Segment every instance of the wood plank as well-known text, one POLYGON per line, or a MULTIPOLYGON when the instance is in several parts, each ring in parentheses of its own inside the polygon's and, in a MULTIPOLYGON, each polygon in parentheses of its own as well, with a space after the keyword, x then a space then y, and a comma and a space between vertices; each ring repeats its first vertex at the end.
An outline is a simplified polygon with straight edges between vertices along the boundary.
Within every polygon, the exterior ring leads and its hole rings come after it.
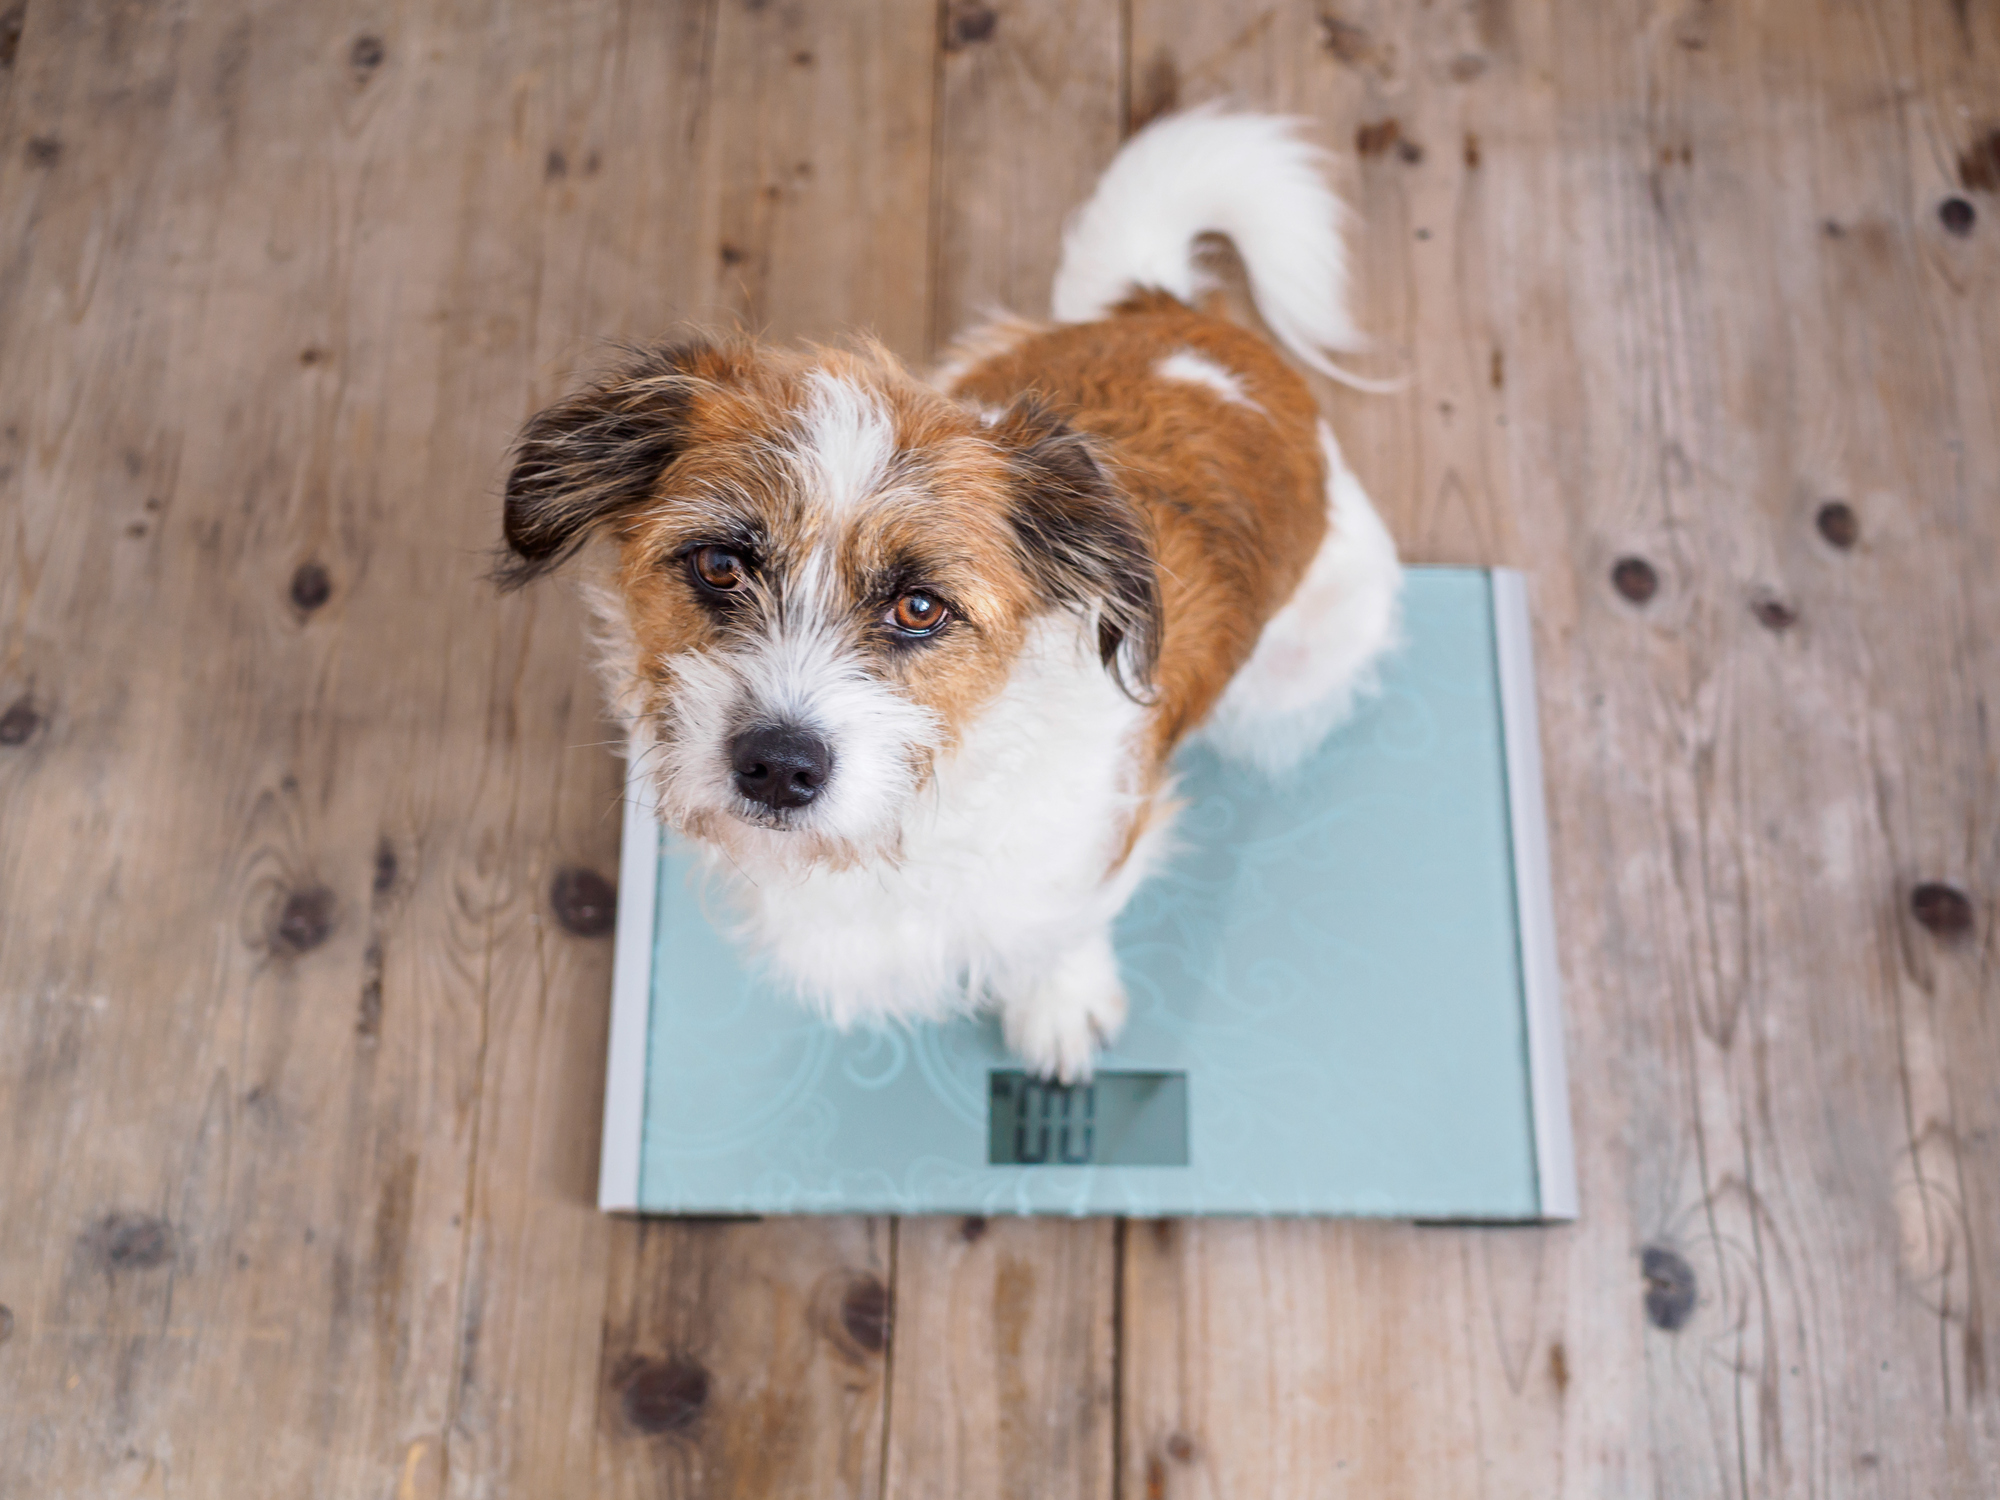
MULTIPOLYGON (((558 924, 548 894, 560 868, 612 868, 618 786, 572 600, 557 588, 498 602, 479 576, 511 429, 608 334, 649 332, 699 304, 713 284, 677 272, 723 195, 706 129, 755 106, 704 98, 718 17, 700 3, 634 17, 567 5, 502 16, 440 6, 359 35, 309 11, 178 24, 77 13, 26 33, 6 124, 7 303, 8 530, 22 545, 4 583, 5 703, 30 702, 0 769, 1 884, 12 940, 0 965, 6 1096, 32 1170, 1 1182, 0 1297, 13 1313, 0 1403, 37 1438, 0 1458, 0 1488, 31 1493, 285 1488, 298 1493, 562 1492, 594 1470, 605 1487, 763 1493, 879 1490, 881 1364, 866 1285, 886 1282, 878 1227, 860 1221, 644 1231, 591 1208, 609 949, 558 924), (648 1358, 687 1352, 707 1362, 709 1397, 692 1418, 632 1393, 648 1358), (799 1422, 786 1443, 769 1441, 774 1396, 799 1422), (851 1317, 820 1316, 831 1275, 851 1317)), ((888 174, 920 197, 928 164, 888 174)), ((822 319, 873 315, 853 297, 822 319)))
MULTIPOLYGON (((1113 1490, 1116 1226, 1110 1222, 906 1219, 899 1224, 894 1293, 896 1314, 885 1496, 1108 1496, 1113 1490)), ((939 344, 995 306, 1045 316, 1064 215, 1082 201, 1119 142, 1120 10, 1108 0, 1070 6, 1046 0, 951 1, 943 8, 931 332, 939 344)))
POLYGON ((637 1255, 618 1257, 605 1336, 603 1386, 609 1398, 600 1420, 597 1495, 879 1496, 883 1491, 884 1366, 891 1325, 888 1224, 852 1218, 802 1224, 792 1221, 708 1225, 666 1221, 639 1224, 637 1255))
POLYGON ((1123 64, 1120 8, 1112 3, 1063 4, 1058 0, 949 0, 941 9, 943 35, 937 175, 933 337, 939 347, 996 309, 1045 318, 1065 214, 1083 202, 1120 141, 1123 64))
MULTIPOLYGON (((282 153, 243 150, 282 87, 292 107, 365 133, 397 112, 357 104, 342 52, 325 50, 318 74, 293 70, 323 39, 278 22, 265 37, 273 74, 250 69, 245 32, 221 14, 175 29, 81 11, 40 15, 26 37, 5 160, 12 170, 24 125, 46 140, 32 218, 9 243, 22 268, 4 402, 19 461, 10 500, 20 565, 9 570, 9 675, 47 710, 8 786, 8 1058, 31 1180, 10 1180, 5 1280, 20 1293, 9 1405, 43 1440, 10 1456, 24 1493, 85 1492, 237 1472, 295 1488, 342 1480, 390 1444, 396 1408, 339 1400, 349 1373, 397 1364, 403 1412, 436 1410, 449 1384, 449 1296, 466 1148, 454 1102, 473 1070, 452 1032, 464 989, 440 984, 379 1020, 395 1041, 385 1053, 360 1024, 378 845, 386 829, 366 746, 351 754, 342 729, 382 714, 384 749, 409 727, 408 703, 438 700, 446 656, 421 653, 403 705, 340 672, 363 560, 345 546, 373 506, 332 435, 345 415, 350 350, 327 362, 324 330, 302 325, 345 244, 338 195, 353 136, 342 131, 323 174, 301 174, 282 153), (292 602, 298 570, 312 562, 329 580, 316 608, 292 602), (220 1410, 257 1438, 232 1440, 202 1420, 220 1410), (333 1420, 354 1446, 327 1456, 316 1439, 333 1420)), ((382 585, 405 583, 394 521, 368 531, 382 585)), ((413 623, 391 606, 385 631, 413 623)))
POLYGON ((716 302, 756 332, 777 339, 828 339, 851 328, 872 331, 903 358, 920 362, 926 356, 936 20, 935 6, 920 0, 856 7, 723 0, 719 13, 710 108, 720 190, 716 302))
POLYGON ((1538 1493, 1533 1483, 1548 1471, 1536 1411, 1557 1404, 1568 1379, 1565 1350, 1547 1341, 1547 1321, 1561 1288, 1546 1282, 1541 1231, 1461 1232, 1406 1225, 1196 1220, 1133 1223, 1126 1238, 1121 1381, 1124 1403, 1124 1495, 1410 1495, 1479 1493, 1481 1482, 1502 1475, 1507 1492, 1538 1493))
POLYGON ((1113 1494, 1115 1236, 1108 1222, 931 1217, 905 1219, 898 1225, 896 1329, 886 1494, 1045 1500, 1113 1494))
MULTIPOLYGON (((1903 157, 1884 172, 1905 189, 1902 206, 1916 226, 1901 252, 1924 296, 1921 323, 1906 305, 1883 306, 1877 317, 1899 335, 1880 361, 1856 359, 1857 376, 1899 395, 1879 439, 1895 460, 1877 474, 1849 474, 1855 492, 1888 497, 1886 540, 1898 566, 1874 589, 1874 626, 1907 591, 1926 607, 1908 626, 1918 648, 1901 659, 1877 654, 1871 629, 1856 629, 1852 652, 1870 665, 1865 688, 1851 689, 1850 710, 1873 719, 1872 763, 1894 809, 1887 846, 1901 898, 1877 913, 1886 960, 1897 963, 1895 990, 1906 1130, 1894 1171, 1901 1274, 1915 1303, 1910 1356, 1934 1367, 1948 1426, 1954 1480, 1976 1487, 2000 1470, 2000 1421, 1993 1417, 1993 1229, 2000 1224, 2000 1180, 1992 1156, 2000 1131, 2000 1093, 1991 1086, 2000 1037, 1994 1006, 2000 858, 1991 721, 2000 595, 1980 562, 2000 541, 2000 283, 2000 90, 1987 63, 2000 49, 2000 15, 1985 11, 1904 14, 1876 8, 1886 74, 1915 84, 1911 128, 1899 133, 1903 157), (1896 548, 1898 500, 1907 493, 1924 528, 1922 550, 1896 548), (1943 588, 1933 565, 1948 559, 1943 588)), ((1882 297, 1884 280, 1865 259, 1849 273, 1882 297)))
MULTIPOLYGON (((1418 1229, 1408 1225, 1208 1222, 1133 1226, 1126 1245, 1122 1346, 1124 1495, 1471 1494, 1502 1474, 1507 1492, 1557 1493, 1562 1414, 1572 1358, 1560 1322, 1563 1231, 1418 1229)), ((1376 346, 1353 367, 1410 380, 1405 395, 1377 398, 1319 384, 1345 450, 1409 558, 1442 563, 1526 562, 1517 547, 1482 268, 1487 219, 1479 208, 1491 162, 1465 148, 1467 138, 1497 134, 1486 117, 1504 107, 1514 130, 1533 129, 1537 101, 1518 85, 1490 104, 1451 72, 1462 57, 1487 59, 1470 12, 1421 13, 1352 5, 1321 13, 1282 6, 1235 12, 1141 0, 1131 14, 1135 107, 1141 115, 1216 98, 1307 116, 1332 155, 1331 178, 1356 211, 1353 244, 1360 321, 1376 346)))
MULTIPOLYGON (((634 1442, 604 1350, 608 1329, 622 1330, 630 1353, 645 1292, 630 1283, 646 1252, 637 1224, 604 1220, 593 1206, 611 950, 602 920, 564 923, 551 898, 559 876, 616 874, 621 781, 606 720, 581 650, 582 625, 566 588, 552 583, 505 602, 482 597, 494 702, 478 721, 517 724, 492 792, 516 886, 489 919, 477 1095, 467 1103, 479 1148, 460 1187, 469 1226, 456 1303, 457 1383, 435 1429, 407 1434, 398 1477, 414 1495, 451 1492, 562 1493, 592 1475, 608 1494, 673 1464, 680 1448, 735 1430, 733 1404, 719 1396, 708 1411, 682 1402, 668 1452, 634 1442)), ((443 164, 467 183, 449 233, 442 303, 478 320, 502 318, 498 360, 447 356, 439 376, 467 403, 493 408, 499 426, 464 456, 488 474, 473 535, 493 535, 495 491, 513 426, 602 359, 604 340, 658 337, 703 298, 716 195, 705 147, 715 8, 699 1, 624 13, 585 7, 529 15, 468 58, 446 49, 445 69, 475 92, 464 108, 491 112, 485 130, 508 133, 505 153, 443 164)), ((711 1275, 707 1289, 719 1302, 768 1290, 769 1267, 756 1287, 711 1275)))
MULTIPOLYGON (((730 303, 730 266, 760 266, 781 297, 753 296, 736 310, 756 322, 793 322, 784 332, 830 335, 848 320, 876 324, 890 337, 922 317, 901 307, 910 288, 837 273, 857 263, 898 270, 894 255, 923 223, 929 164, 899 140, 842 128, 853 97, 912 97, 880 86, 882 70, 901 71, 911 35, 928 40, 929 28, 904 25, 889 36, 813 23, 814 12, 729 7, 694 18, 661 59, 683 65, 682 88, 665 96, 678 117, 651 122, 644 115, 658 75, 621 35, 608 50, 630 91, 608 96, 587 89, 551 108, 585 167, 601 158, 610 187, 547 236, 549 266, 569 266, 561 315, 542 319, 551 369, 583 329, 654 337, 675 308, 655 306, 648 324, 633 309, 664 300, 703 317, 730 303), (816 149, 825 173, 787 180, 782 197, 731 228, 732 205, 766 202, 768 152, 816 149), (619 243, 627 278, 606 277, 597 246, 619 243), (917 201, 913 226, 888 210, 898 198, 917 201), (627 183, 650 183, 650 202, 635 211, 627 183), (657 160, 660 141, 682 144, 665 162, 657 160), (855 215, 872 193, 877 212, 855 215)), ((540 1491, 573 1482, 576 1449, 595 1437, 599 1487, 608 1492, 875 1493, 880 1487, 881 1337, 858 1346, 851 1328, 866 1330, 867 1287, 882 1289, 888 1272, 871 1247, 884 1230, 862 1222, 775 1221, 718 1234, 699 1225, 616 1226, 611 1238, 595 1422, 531 1423, 520 1435, 543 1445, 515 1456, 494 1436, 490 1467, 540 1491), (846 1322, 824 1305, 834 1283, 849 1290, 846 1322)), ((547 1204, 521 1195, 506 1139, 482 1168, 480 1206, 509 1220, 498 1247, 515 1246, 516 1263, 481 1281, 488 1340, 497 1314, 510 1322, 512 1368, 498 1371, 483 1396, 498 1411, 541 1369, 546 1342, 593 1314, 548 1294, 557 1266, 547 1204)), ((602 1032, 566 1076, 578 1107, 569 1138, 594 1139, 602 1032)), ((484 1099, 497 1132, 521 1120, 512 1072, 493 1071, 484 1099)), ((570 825, 596 844, 615 839, 613 786, 570 825)), ((560 1007, 519 1031, 520 1068, 534 1069, 543 1029, 566 1024, 560 1007)), ((573 664, 580 640, 565 630, 556 639, 573 664)), ((928 113, 906 135, 928 146, 928 113)), ((581 993, 604 994, 601 974, 581 993)))
MULTIPOLYGON (((357 37, 298 16, 172 32, 138 26, 101 66, 122 89, 139 79, 139 191, 103 173, 121 147, 87 68, 58 116, 79 128, 70 208, 87 220, 128 197, 142 205, 94 266, 78 361, 90 382, 58 386, 29 417, 51 460, 26 497, 31 525, 67 495, 145 485, 130 522, 106 504, 97 523, 148 554, 131 587, 104 593, 89 555, 71 576, 42 569, 25 639, 96 610, 104 658, 68 659, 72 733, 49 739, 32 805, 87 806, 63 781, 89 771, 111 836, 77 845, 121 882, 134 878, 164 929, 112 919, 88 953, 54 962, 64 982, 97 971, 122 1022, 79 1058, 67 1088, 91 1116, 48 1160, 56 1173, 36 1202, 58 1268, 82 1218, 60 1287, 38 1298, 41 1368, 19 1371, 29 1391, 56 1393, 72 1417, 26 1484, 30 1492, 99 1491, 111 1475, 232 1492, 256 1481, 344 1494, 443 1479, 453 1410, 472 1372, 460 1293, 475 1234, 465 1215, 498 933, 529 930, 546 884, 514 824, 535 828, 564 793, 561 746, 589 734, 594 711, 543 668, 531 732, 510 733, 520 641, 495 640, 493 603, 473 561, 492 524, 485 484, 519 401, 519 377, 486 360, 495 325, 454 296, 451 244, 407 205, 449 200, 458 164, 402 149, 426 133, 425 90, 444 117, 478 118, 478 71, 427 68, 456 38, 414 22, 391 37, 357 37), (154 396, 133 417, 153 430, 126 461, 75 417, 154 396), (163 1312, 105 1343, 100 1266, 115 1299, 155 1287, 163 1312), (141 1209, 105 1184, 132 1177, 160 1184, 141 1209), (190 268, 163 289, 158 266, 190 268)), ((45 223, 29 243, 57 278, 77 261, 45 223)), ((479 268, 496 313, 521 287, 491 262, 479 268)))
MULTIPOLYGON (((615 1223, 601 1256, 608 1282, 567 1291, 561 1282, 588 1207, 602 1072, 604 974, 552 967, 542 939, 522 931, 521 967, 541 982, 523 987, 507 1030, 496 1029, 482 1099, 490 1140, 475 1186, 475 1218, 491 1225, 490 1251, 468 1271, 467 1323, 479 1327, 490 1375, 465 1393, 452 1446, 454 1468, 476 1447, 472 1472, 505 1476, 525 1492, 558 1492, 593 1467, 601 1493, 876 1494, 881 1488, 883 1371, 887 1292, 886 1225, 805 1219, 735 1226, 615 1223), (525 1382, 572 1403, 567 1422, 504 1423, 525 1382), (563 1153, 565 1174, 524 1192, 518 1162, 536 1151, 563 1153), (551 1346, 593 1363, 587 1379, 546 1368, 551 1346), (519 1107, 547 1090, 557 1118, 545 1124, 519 1107), (594 1025, 577 1036, 575 1001, 587 1001, 594 1025)), ((897 6, 856 27, 811 7, 689 7, 664 25, 606 18, 603 39, 576 38, 548 80, 514 104, 565 156, 541 224, 535 405, 555 395, 598 337, 658 338, 680 317, 711 324, 739 318, 776 336, 833 337, 849 324, 873 327, 906 353, 921 346, 930 95, 887 80, 930 77, 930 13, 897 6)), ((617 787, 593 776, 590 793, 541 834, 553 860, 609 871, 615 855, 617 787)), ((582 635, 564 620, 536 622, 536 645, 584 698, 582 635)))
POLYGON ((1938 227, 1944 173, 2000 108, 1948 15, 1796 5, 1655 19, 1569 5, 1489 7, 1439 14, 1344 4, 1314 38, 1288 13, 1229 31, 1192 8, 1139 5, 1133 56, 1192 98, 1224 88, 1317 116, 1332 138, 1373 148, 1353 166, 1368 322, 1409 359, 1414 388, 1395 402, 1334 398, 1357 467, 1415 558, 1520 563, 1533 575, 1585 1218, 1574 1230, 1495 1231, 1210 1224, 1129 1236, 1122 1346, 1127 1494, 1345 1493, 1982 1494, 2000 1471, 1990 1378, 1993 1141, 1991 995, 1992 755, 1979 728, 1994 589, 1970 560, 1991 547, 1996 479, 1990 321, 1993 249, 1938 227), (1944 937, 1913 919, 1912 888, 1934 878, 1971 891, 1972 936, 1944 937), (1843 552, 1814 526, 1828 497, 1853 503, 1869 541, 1843 552))

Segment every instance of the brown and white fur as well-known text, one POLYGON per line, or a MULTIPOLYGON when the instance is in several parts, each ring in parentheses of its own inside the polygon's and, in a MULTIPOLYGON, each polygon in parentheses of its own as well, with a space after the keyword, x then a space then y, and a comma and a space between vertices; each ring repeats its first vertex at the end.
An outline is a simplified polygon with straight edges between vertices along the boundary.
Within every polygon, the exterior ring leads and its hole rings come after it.
POLYGON ((631 725, 664 822, 701 848, 732 902, 738 935, 780 980, 838 1024, 998 1008, 1007 1041, 1036 1072, 1077 1080, 1123 1023, 1126 1004, 1109 933, 1119 910, 1170 849, 1172 751, 1199 728, 1222 750, 1280 774, 1311 751, 1351 702, 1394 633, 1400 576, 1394 550, 1301 379, 1268 342, 1208 310, 1193 241, 1211 230, 1233 238, 1263 318, 1296 357, 1327 370, 1326 349, 1354 348, 1336 203, 1288 121, 1199 110, 1157 123, 1126 146, 1068 230, 1049 325, 1005 318, 965 337, 936 385, 919 382, 879 345, 797 351, 714 337, 650 351, 528 424, 506 492, 507 583, 546 572, 593 536, 613 543, 598 601, 616 704, 631 725))

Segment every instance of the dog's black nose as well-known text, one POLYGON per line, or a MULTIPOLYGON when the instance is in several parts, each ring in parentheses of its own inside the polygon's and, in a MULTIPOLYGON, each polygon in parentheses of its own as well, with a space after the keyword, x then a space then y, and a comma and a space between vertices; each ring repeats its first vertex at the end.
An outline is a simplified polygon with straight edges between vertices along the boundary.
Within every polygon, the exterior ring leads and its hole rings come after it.
POLYGON ((811 802, 824 786, 832 766, 832 751, 824 739, 814 732, 794 725, 765 725, 741 732, 730 743, 734 783, 744 797, 777 810, 798 807, 811 802))

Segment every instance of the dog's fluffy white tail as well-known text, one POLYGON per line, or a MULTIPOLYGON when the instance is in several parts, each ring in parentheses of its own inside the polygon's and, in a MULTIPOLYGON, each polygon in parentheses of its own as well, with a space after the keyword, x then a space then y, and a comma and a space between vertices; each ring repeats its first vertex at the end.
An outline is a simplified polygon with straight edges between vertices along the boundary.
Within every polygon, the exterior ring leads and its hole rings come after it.
POLYGON ((1194 240, 1203 233, 1225 234, 1243 259, 1258 311, 1283 345, 1312 368, 1348 384, 1376 387, 1333 364, 1327 353, 1365 347, 1348 309, 1348 260, 1340 229, 1346 210, 1322 177, 1322 153, 1297 135, 1295 121, 1278 116, 1224 112, 1212 104, 1159 120, 1129 140, 1107 168, 1090 200, 1074 214, 1067 228, 1052 295, 1053 316, 1063 323, 1099 319, 1136 288, 1160 288, 1189 303, 1213 284, 1194 259, 1194 240))

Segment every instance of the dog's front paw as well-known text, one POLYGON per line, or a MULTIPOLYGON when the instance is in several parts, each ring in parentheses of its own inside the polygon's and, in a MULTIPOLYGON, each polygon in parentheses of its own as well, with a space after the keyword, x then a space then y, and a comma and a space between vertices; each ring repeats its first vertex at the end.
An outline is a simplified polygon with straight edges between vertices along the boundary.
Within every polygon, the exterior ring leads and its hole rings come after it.
POLYGON ((1070 953, 1055 969, 1009 993, 1001 1004, 1003 1037, 1031 1073, 1067 1084, 1087 1082, 1092 1073, 1097 1050, 1115 1039, 1126 1019, 1127 1001, 1108 938, 1070 953))

